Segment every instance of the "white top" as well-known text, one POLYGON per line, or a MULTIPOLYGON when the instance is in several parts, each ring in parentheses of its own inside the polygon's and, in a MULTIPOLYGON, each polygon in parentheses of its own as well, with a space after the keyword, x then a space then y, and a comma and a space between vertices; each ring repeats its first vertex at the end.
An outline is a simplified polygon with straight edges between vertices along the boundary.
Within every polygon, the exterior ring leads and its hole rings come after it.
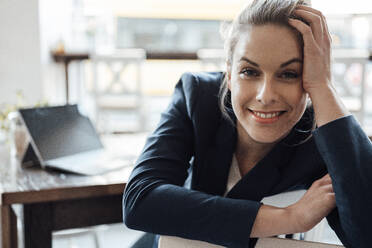
POLYGON ((233 154, 232 163, 230 167, 227 183, 226 190, 224 194, 225 197, 229 191, 236 185, 239 180, 241 180, 242 176, 241 176, 237 160, 235 154, 235 153, 233 154))
MULTIPOLYGON (((161 235, 159 241, 158 248, 176 248, 174 247, 181 248, 222 248, 222 246, 216 245, 209 243, 201 241, 195 240, 191 240, 173 236, 167 236, 161 235)), ((226 192, 225 190, 224 196, 228 195, 227 194, 242 177, 240 173, 240 172, 235 154, 233 154, 232 163, 230 167, 227 183, 226 192)))

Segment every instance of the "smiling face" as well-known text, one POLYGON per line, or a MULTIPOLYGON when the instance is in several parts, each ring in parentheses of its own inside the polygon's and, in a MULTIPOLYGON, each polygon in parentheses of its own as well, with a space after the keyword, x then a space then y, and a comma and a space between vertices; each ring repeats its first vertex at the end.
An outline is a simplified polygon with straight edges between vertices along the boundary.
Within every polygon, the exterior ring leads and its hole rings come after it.
POLYGON ((231 64, 228 65, 227 75, 228 77, 228 86, 231 92, 232 107, 237 118, 237 123, 238 135, 242 135, 251 140, 261 143, 274 143, 285 137, 299 120, 305 111, 307 96, 302 86, 302 49, 299 41, 294 31, 284 25, 267 24, 265 25, 254 25, 241 32, 240 37, 233 54, 231 64))

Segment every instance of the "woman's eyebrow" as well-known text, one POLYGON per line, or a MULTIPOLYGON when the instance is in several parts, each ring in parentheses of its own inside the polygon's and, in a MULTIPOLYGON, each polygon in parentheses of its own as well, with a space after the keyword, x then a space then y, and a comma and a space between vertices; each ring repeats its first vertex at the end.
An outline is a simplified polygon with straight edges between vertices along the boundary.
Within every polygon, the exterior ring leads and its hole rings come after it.
MULTIPOLYGON (((297 62, 302 64, 303 63, 302 59, 296 58, 295 58, 288 60, 288 61, 281 64, 280 66, 281 68, 286 66, 292 63, 293 63, 297 62)), ((257 67, 261 67, 255 62, 254 62, 251 60, 245 57, 243 57, 239 60, 241 61, 245 61, 257 67)))
POLYGON ((302 64, 304 62, 300 59, 298 58, 295 58, 291 59, 289 61, 285 62, 280 65, 281 68, 286 66, 292 63, 293 63, 297 62, 302 64))
POLYGON ((243 57, 239 60, 241 61, 245 61, 257 67, 258 67, 260 66, 256 63, 252 61, 245 57, 243 57))

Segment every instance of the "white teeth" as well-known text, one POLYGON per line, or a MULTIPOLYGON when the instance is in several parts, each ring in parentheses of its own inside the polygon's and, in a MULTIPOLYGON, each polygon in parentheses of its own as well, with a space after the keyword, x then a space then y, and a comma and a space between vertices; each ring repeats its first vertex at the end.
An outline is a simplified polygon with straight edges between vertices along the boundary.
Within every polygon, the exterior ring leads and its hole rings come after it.
POLYGON ((279 112, 265 114, 260 112, 253 111, 253 113, 257 116, 261 118, 267 118, 267 119, 275 117, 279 115, 281 113, 279 112))

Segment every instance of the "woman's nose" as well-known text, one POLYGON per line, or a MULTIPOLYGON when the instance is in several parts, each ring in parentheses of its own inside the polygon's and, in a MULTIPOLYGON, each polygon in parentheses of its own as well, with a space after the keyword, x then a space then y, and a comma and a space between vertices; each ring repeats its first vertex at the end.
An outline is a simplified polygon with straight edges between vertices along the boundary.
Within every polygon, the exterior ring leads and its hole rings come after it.
POLYGON ((257 90, 256 100, 261 103, 265 105, 269 105, 276 102, 278 100, 278 96, 275 90, 274 82, 271 79, 267 78, 269 79, 264 79, 259 85, 258 92, 257 90))

